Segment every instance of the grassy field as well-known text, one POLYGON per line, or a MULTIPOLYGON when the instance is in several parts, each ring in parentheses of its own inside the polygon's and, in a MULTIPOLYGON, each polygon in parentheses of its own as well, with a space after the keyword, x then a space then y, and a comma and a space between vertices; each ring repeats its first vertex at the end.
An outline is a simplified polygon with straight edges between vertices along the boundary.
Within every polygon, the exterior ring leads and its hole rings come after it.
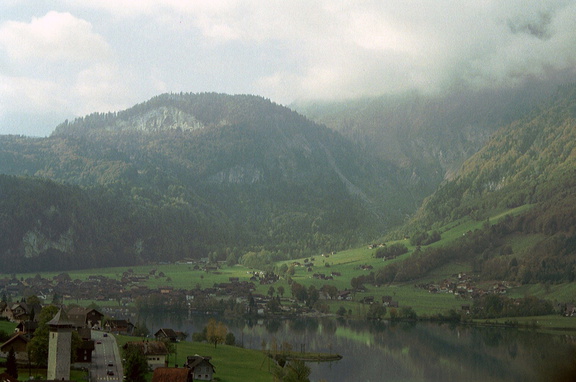
MULTIPOLYGON (((246 381, 257 382, 269 382, 273 380, 270 370, 273 366, 273 362, 262 352, 233 346, 223 345, 214 346, 206 343, 190 342, 180 342, 175 344, 176 349, 175 355, 171 354, 169 362, 169 368, 177 364, 180 368, 184 364, 187 356, 196 354, 212 357, 211 363, 215 366, 217 380, 223 382, 242 382, 246 381)), ((140 340, 139 338, 124 336, 116 336, 119 347, 129 341, 136 341, 140 340)))
POLYGON ((7 333, 13 333, 17 325, 17 324, 12 322, 1 320, 0 321, 0 331, 3 331, 7 333))

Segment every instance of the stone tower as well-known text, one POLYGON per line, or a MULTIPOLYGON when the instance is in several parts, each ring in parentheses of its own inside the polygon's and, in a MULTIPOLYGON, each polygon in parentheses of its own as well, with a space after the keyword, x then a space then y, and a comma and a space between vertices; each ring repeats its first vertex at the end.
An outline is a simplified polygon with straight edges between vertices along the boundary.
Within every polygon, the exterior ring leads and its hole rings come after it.
POLYGON ((65 312, 61 309, 49 323, 48 321, 49 329, 48 367, 47 374, 47 380, 70 380, 71 349, 72 331, 73 324, 69 321, 65 312))

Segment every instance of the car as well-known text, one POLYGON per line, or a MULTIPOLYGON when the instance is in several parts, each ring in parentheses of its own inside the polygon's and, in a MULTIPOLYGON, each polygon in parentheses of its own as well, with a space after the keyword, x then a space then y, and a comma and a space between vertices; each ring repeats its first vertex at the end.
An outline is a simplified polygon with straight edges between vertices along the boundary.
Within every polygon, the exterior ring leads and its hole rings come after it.
POLYGON ((112 370, 107 370, 107 375, 112 376, 114 375, 114 371, 112 370))
POLYGON ((102 342, 101 341, 97 341, 96 344, 101 344, 102 342))
POLYGON ((103 337, 108 337, 108 335, 109 334, 105 333, 104 332, 103 337))
POLYGON ((111 362, 109 362, 108 365, 108 367, 113 367, 113 363, 111 362))

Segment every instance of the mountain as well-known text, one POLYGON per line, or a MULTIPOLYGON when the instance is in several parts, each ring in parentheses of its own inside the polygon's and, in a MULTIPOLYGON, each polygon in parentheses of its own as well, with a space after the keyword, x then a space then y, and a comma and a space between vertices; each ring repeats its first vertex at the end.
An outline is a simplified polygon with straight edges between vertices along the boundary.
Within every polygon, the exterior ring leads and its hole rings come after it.
POLYGON ((560 88, 549 100, 517 120, 495 132, 484 147, 463 164, 459 174, 456 178, 443 184, 435 193, 426 200, 419 212, 416 220, 427 226, 444 223, 469 215, 482 219, 492 211, 532 204, 558 202, 574 194, 576 190, 576 85, 567 85, 560 88))
POLYGON ((59 184, 45 179, 0 175, 0 260, 4 272, 26 272, 137 264, 142 261, 142 240, 138 238, 138 232, 147 224, 152 224, 148 216, 139 216, 137 209, 131 205, 129 199, 99 189, 83 190, 77 186, 59 184))
POLYGON ((482 149, 465 161, 457 177, 442 184, 424 203, 412 220, 390 236, 400 237, 408 233, 412 240, 423 232, 434 230, 438 237, 460 224, 479 227, 464 232, 462 236, 445 240, 441 245, 417 247, 413 254, 397 264, 392 264, 379 271, 380 282, 403 281, 418 279, 433 270, 449 263, 468 264, 483 280, 505 280, 526 284, 549 284, 576 281, 576 85, 564 85, 548 100, 521 118, 497 130, 482 149))
MULTIPOLYGON (((111 223, 122 237, 118 255, 132 261, 169 260, 210 255, 218 259, 234 258, 249 250, 265 250, 277 257, 316 253, 357 245, 380 235, 390 226, 398 223, 418 205, 398 179, 398 170, 395 165, 363 151, 355 144, 338 133, 315 123, 289 109, 257 96, 205 93, 201 94, 165 94, 121 112, 93 114, 60 124, 49 138, 0 137, 0 174, 49 179, 59 184, 79 186, 74 192, 100 195, 107 200, 118 200, 124 207, 116 211, 110 202, 111 223)), ((41 230, 32 213, 4 250, 4 256, 24 253, 24 238, 31 232, 41 230)), ((57 232, 50 236, 53 244, 66 236, 75 245, 78 220, 76 213, 64 214, 57 232)), ((89 202, 67 207, 39 196, 38 212, 94 208, 89 202)), ((39 247, 25 256, 32 259, 44 256, 45 251, 39 247)), ((74 245, 57 249, 68 255, 75 252, 74 245)), ((88 261, 78 259, 78 266, 93 265, 88 261)), ((10 205, 3 205, 3 212, 11 209, 10 205)))
POLYGON ((425 95, 417 92, 337 102, 319 102, 297 103, 291 107, 317 122, 321 123, 341 133, 361 145, 363 149, 397 166, 400 170, 402 181, 407 184, 411 193, 419 201, 428 196, 444 181, 455 178, 463 162, 483 147, 496 130, 522 117, 554 93, 557 85, 533 81, 509 89, 483 90, 457 89, 447 94, 437 95, 425 95))

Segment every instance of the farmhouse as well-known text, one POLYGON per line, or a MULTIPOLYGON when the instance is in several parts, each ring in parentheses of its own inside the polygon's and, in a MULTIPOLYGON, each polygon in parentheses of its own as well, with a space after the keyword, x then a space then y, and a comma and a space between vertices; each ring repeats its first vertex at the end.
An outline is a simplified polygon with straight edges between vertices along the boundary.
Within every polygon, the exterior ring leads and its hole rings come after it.
POLYGON ((192 371, 193 377, 194 380, 198 380, 211 381, 215 372, 214 364, 213 366, 210 361, 212 357, 206 356, 201 356, 197 354, 196 355, 187 357, 187 361, 184 366, 188 368, 192 371))
POLYGON ((153 370, 160 367, 167 367, 167 357, 169 353, 167 347, 163 342, 159 341, 142 341, 140 342, 130 342, 126 343, 123 347, 124 349, 133 348, 138 348, 146 357, 149 368, 153 370))
POLYGON ((134 329, 134 325, 128 321, 126 320, 109 320, 105 325, 106 329, 109 331, 114 332, 120 334, 124 334, 131 335, 134 329))
POLYGON ((21 333, 17 333, 0 346, 0 351, 5 358, 12 347, 13 348, 16 356, 16 360, 22 362, 28 361, 27 343, 31 340, 26 334, 21 333))
POLYGON ((192 382, 193 380, 192 373, 190 369, 186 368, 176 368, 160 367, 155 369, 153 373, 152 382, 192 382))
POLYGON ((178 338, 178 336, 176 332, 172 329, 168 328, 162 328, 157 331, 154 335, 154 337, 158 340, 168 339, 170 342, 176 342, 178 338))
POLYGON ((102 320, 104 315, 95 309, 91 309, 80 307, 74 307, 69 309, 67 313, 69 320, 73 322, 76 328, 91 328, 98 329, 102 327, 102 320))

